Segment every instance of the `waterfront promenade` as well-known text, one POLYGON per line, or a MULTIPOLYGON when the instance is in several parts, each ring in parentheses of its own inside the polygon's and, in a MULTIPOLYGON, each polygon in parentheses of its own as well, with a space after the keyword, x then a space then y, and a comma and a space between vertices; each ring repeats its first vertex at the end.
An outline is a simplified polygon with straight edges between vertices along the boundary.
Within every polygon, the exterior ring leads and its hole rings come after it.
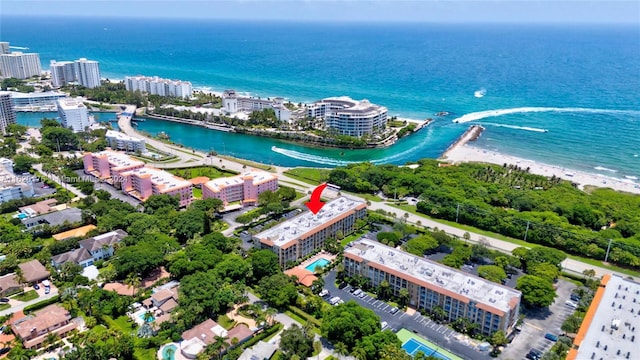
MULTIPOLYGON (((144 139, 150 145, 162 151, 173 154, 179 157, 179 161, 167 164, 149 163, 150 165, 161 168, 175 167, 190 167, 204 165, 213 165, 241 173, 247 166, 238 162, 216 156, 209 156, 202 152, 167 144, 158 140, 146 137, 134 130, 131 124, 131 119, 137 108, 132 105, 122 105, 127 107, 118 119, 118 127, 129 136, 144 139)), ((408 213, 407 222, 415 224, 419 222, 423 226, 440 229, 451 235, 462 238, 466 231, 436 221, 426 217, 408 213)), ((574 259, 566 259, 562 264, 563 268, 570 272, 581 274, 585 270, 592 269, 596 272, 596 276, 613 273, 626 278, 628 275, 620 273, 601 267, 592 265, 574 259)), ((512 250, 520 246, 506 241, 472 232, 470 232, 470 242, 477 243, 481 242, 496 250, 510 254, 512 250)), ((277 173, 280 180, 290 186, 303 193, 309 194, 316 187, 289 177, 284 172, 290 168, 273 166, 273 170, 277 173)), ((403 218, 404 211, 382 201, 378 202, 372 201, 369 206, 370 210, 383 210, 389 213, 396 214, 396 218, 403 218)), ((367 200, 353 195, 348 195, 363 201, 367 200)), ((331 197, 331 193, 329 192, 322 196, 331 197)))

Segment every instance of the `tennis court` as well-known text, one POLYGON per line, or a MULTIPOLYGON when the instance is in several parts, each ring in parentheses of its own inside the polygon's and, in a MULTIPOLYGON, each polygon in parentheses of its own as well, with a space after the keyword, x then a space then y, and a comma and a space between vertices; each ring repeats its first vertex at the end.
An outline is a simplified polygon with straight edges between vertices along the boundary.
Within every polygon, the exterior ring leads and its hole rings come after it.
POLYGON ((402 347, 406 352, 412 356, 414 356, 419 352, 421 352, 428 356, 432 356, 444 360, 462 360, 461 358, 423 338, 406 329, 402 329, 396 334, 403 344, 402 347))

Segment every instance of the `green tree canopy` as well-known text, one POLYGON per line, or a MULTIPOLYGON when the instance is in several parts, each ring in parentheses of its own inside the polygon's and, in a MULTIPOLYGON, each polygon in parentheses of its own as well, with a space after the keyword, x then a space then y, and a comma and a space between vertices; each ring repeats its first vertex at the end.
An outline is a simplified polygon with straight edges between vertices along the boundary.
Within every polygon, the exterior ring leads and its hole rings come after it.
POLYGON ((407 241, 404 246, 405 250, 408 252, 418 256, 422 256, 426 253, 431 251, 439 247, 438 242, 429 235, 421 235, 407 241))
POLYGON ((321 330, 323 335, 330 341, 335 342, 341 341, 346 345, 348 349, 353 350, 358 340, 374 334, 380 331, 380 318, 371 310, 358 305, 355 301, 351 300, 343 304, 340 304, 332 308, 324 314, 321 330))
POLYGON ((484 265, 478 267, 478 272, 479 276, 486 279, 497 283, 501 283, 505 279, 507 278, 507 274, 505 272, 501 267, 494 265, 484 265))
POLYGON ((555 298, 557 295, 553 287, 552 283, 547 280, 534 275, 524 275, 517 280, 516 289, 522 291, 522 299, 524 304, 533 307, 547 307, 553 303, 555 298))
POLYGON ((282 354, 281 359, 290 360, 295 355, 300 359, 305 359, 313 354, 313 350, 314 333, 307 333, 300 327, 294 324, 292 326, 282 331, 280 338, 279 348, 282 354))
POLYGON ((295 285, 291 279, 283 273, 276 273, 276 274, 263 278, 259 281, 256 289, 260 295, 262 299, 271 305, 277 308, 281 308, 289 304, 292 304, 296 299, 298 295, 295 285))

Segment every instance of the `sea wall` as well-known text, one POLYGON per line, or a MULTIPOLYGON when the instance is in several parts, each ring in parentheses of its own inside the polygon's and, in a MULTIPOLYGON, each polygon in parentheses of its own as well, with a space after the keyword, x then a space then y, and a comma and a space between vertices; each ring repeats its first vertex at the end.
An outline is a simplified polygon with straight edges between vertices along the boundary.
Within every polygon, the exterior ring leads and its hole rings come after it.
POLYGON ((479 125, 471 125, 463 134, 454 141, 440 157, 442 159, 447 159, 447 155, 452 151, 459 147, 463 146, 469 142, 477 140, 481 135, 485 128, 479 125))

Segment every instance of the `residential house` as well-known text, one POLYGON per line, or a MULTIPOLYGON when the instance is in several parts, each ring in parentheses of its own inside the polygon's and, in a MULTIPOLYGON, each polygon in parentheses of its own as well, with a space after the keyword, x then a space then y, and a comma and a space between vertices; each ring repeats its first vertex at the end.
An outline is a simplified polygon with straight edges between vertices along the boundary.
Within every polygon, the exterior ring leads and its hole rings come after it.
POLYGON ((24 263, 18 265, 22 272, 23 276, 25 282, 29 284, 34 284, 40 281, 48 279, 50 275, 49 271, 37 260, 31 260, 31 261, 24 263))
POLYGON ((183 340, 180 344, 182 355, 188 358, 193 359, 208 345, 215 343, 218 337, 224 338, 225 346, 228 347, 243 343, 252 337, 253 331, 243 324, 238 325, 228 331, 211 319, 209 319, 182 333, 183 340))
POLYGON ((0 277, 0 296, 5 297, 13 294, 20 291, 23 288, 19 282, 16 273, 11 273, 0 277))
POLYGON ((68 311, 59 305, 54 304, 46 307, 28 316, 12 322, 11 327, 14 333, 22 339, 24 347, 28 349, 38 349, 45 341, 48 334, 53 333, 61 337, 63 337, 78 326, 72 319, 68 311))
POLYGON ((174 282, 167 284, 154 292, 151 297, 143 301, 143 306, 148 309, 154 312, 156 326, 170 319, 170 313, 178 307, 179 286, 174 282))
POLYGON ((59 268, 66 262, 70 261, 80 265, 83 267, 91 266, 95 261, 108 258, 114 255, 114 245, 120 242, 128 235, 125 231, 119 229, 107 233, 79 241, 80 248, 63 253, 52 257, 52 265, 57 268, 59 268))
POLYGON ((53 226, 59 226, 67 224, 70 225, 82 222, 82 210, 78 208, 68 208, 63 210, 53 212, 30 218, 21 219, 21 221, 29 231, 36 232, 44 225, 53 226))

